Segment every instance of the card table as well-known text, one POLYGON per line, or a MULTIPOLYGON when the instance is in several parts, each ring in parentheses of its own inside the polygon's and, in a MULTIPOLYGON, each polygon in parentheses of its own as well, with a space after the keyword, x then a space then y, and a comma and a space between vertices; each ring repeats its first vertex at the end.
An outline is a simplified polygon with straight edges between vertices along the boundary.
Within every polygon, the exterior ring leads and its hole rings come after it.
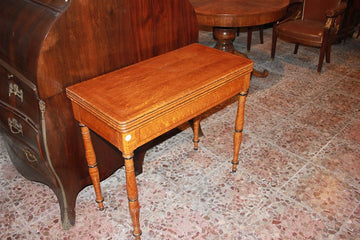
POLYGON ((170 130, 190 120, 194 120, 194 148, 198 149, 199 135, 199 115, 228 99, 239 94, 238 110, 236 118, 234 138, 234 156, 232 162, 232 171, 236 171, 244 121, 244 109, 251 73, 253 69, 253 62, 248 59, 211 48, 195 43, 184 47, 120 69, 71 86, 66 89, 67 96, 71 101, 75 119, 80 123, 89 171, 94 187, 97 201, 100 209, 104 209, 99 178, 99 170, 96 163, 96 158, 89 133, 90 129, 108 141, 120 150, 125 160, 126 183, 130 214, 132 218, 135 238, 140 240, 139 206, 138 193, 134 170, 133 154, 135 149, 170 130))

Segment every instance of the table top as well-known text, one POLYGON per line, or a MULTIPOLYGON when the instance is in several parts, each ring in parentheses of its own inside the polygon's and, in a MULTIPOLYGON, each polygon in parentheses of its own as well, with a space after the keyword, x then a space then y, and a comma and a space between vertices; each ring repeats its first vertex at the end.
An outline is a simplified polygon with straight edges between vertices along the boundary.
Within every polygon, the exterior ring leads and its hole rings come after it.
POLYGON ((241 27, 261 25, 273 22, 285 15, 287 7, 289 4, 289 0, 213 0, 190 0, 191 4, 192 4, 197 15, 199 25, 215 27, 241 27))
POLYGON ((173 51, 141 62, 72 86, 67 88, 67 94, 74 101, 91 110, 89 111, 100 113, 99 117, 105 119, 112 125, 117 125, 120 131, 122 127, 127 128, 136 123, 143 122, 155 115, 173 108, 176 105, 180 105, 184 102, 221 84, 228 79, 241 75, 243 71, 251 72, 253 64, 251 60, 240 57, 198 44, 192 44, 187 46, 173 51))
POLYGON ((75 119, 84 124, 121 150, 135 149, 145 143, 212 108, 227 99, 241 92, 247 91, 253 66, 253 61, 198 44, 192 44, 170 52, 109 73, 69 87, 66 90, 67 95, 72 101, 74 115, 75 119))

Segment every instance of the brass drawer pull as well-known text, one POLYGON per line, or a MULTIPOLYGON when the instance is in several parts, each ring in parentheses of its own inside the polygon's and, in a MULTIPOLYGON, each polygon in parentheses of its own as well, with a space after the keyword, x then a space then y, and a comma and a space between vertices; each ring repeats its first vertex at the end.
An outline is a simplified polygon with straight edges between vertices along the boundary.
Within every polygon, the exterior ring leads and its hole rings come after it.
POLYGON ((23 92, 21 88, 20 90, 18 85, 14 83, 10 83, 9 86, 9 95, 10 97, 12 93, 13 94, 18 97, 20 98, 21 102, 23 102, 23 92))
POLYGON ((10 129, 13 134, 19 134, 23 135, 23 132, 21 123, 20 123, 14 118, 8 118, 8 124, 10 129))
POLYGON ((38 161, 35 155, 30 152, 29 150, 25 149, 23 149, 24 154, 25 154, 28 161, 31 162, 36 162, 38 161))

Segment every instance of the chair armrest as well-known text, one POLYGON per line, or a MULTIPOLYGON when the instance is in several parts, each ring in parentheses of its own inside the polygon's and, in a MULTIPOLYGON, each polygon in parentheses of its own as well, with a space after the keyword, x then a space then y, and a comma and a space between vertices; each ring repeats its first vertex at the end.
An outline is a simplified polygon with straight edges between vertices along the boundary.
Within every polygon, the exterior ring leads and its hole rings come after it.
POLYGON ((334 9, 330 9, 326 11, 326 17, 329 18, 333 18, 338 16, 344 13, 347 6, 346 2, 343 2, 335 8, 334 9))
POLYGON ((341 21, 342 23, 343 19, 342 15, 344 14, 347 7, 347 3, 345 2, 341 2, 336 8, 332 9, 326 11, 326 21, 324 31, 324 35, 327 35, 336 36, 340 29, 341 21))

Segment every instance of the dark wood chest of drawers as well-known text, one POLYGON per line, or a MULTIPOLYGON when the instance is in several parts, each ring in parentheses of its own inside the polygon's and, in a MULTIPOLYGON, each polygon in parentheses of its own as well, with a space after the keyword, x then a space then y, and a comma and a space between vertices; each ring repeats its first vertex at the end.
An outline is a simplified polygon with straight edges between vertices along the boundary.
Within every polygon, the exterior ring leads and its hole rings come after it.
MULTIPOLYGON (((198 29, 195 15, 192 6, 185 0, 48 0, 0 0, 0 130, 5 140, 10 157, 14 165, 22 175, 30 180, 44 183, 53 190, 59 201, 63 226, 67 228, 75 223, 75 205, 78 192, 91 183, 88 173, 79 129, 73 117, 70 102, 65 95, 65 88, 79 82, 175 49, 197 41, 198 37, 198 29)), ((98 163, 101 169, 101 180, 107 177, 124 164, 120 153, 112 146, 95 134, 92 134, 95 151, 99 154, 98 163)), ((137 168, 140 173, 144 152, 144 148, 137 153, 137 168)))

